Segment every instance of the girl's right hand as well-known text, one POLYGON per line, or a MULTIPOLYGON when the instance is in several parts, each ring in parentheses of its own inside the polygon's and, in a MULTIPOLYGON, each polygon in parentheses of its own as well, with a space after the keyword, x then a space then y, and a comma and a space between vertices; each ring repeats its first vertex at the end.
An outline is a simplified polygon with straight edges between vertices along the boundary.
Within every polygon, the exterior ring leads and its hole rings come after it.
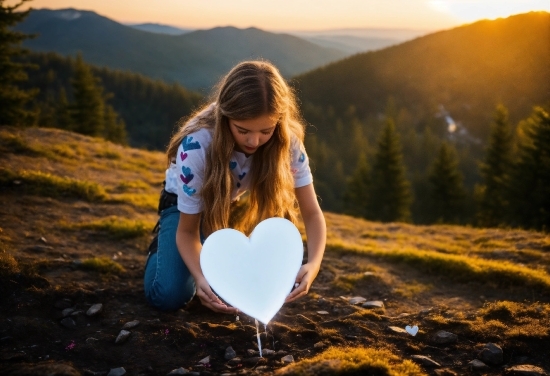
POLYGON ((213 292, 205 278, 203 278, 196 282, 196 293, 200 300, 203 305, 207 307, 216 312, 222 313, 235 314, 239 311, 235 307, 229 307, 221 301, 217 295, 213 292))

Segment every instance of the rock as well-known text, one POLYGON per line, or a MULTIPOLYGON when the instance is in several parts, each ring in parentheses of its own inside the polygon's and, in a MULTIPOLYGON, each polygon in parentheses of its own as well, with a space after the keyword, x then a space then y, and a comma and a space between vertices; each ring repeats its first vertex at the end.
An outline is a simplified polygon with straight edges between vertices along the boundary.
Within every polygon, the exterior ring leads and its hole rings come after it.
POLYGON ((277 353, 273 350, 269 349, 263 349, 262 352, 263 355, 266 356, 272 356, 276 354, 277 353))
POLYGON ((189 371, 186 369, 182 367, 175 369, 171 371, 167 374, 167 376, 169 375, 173 376, 174 375, 182 375, 189 374, 189 371))
POLYGON ((27 248, 28 251, 40 252, 40 253, 49 251, 54 249, 52 246, 36 245, 32 246, 27 248))
POLYGON ((89 344, 95 344, 99 342, 99 340, 93 337, 88 337, 90 338, 87 338, 85 342, 89 344))
POLYGON ((67 308, 62 311, 62 316, 65 317, 69 316, 70 315, 74 312, 74 309, 72 308, 67 308))
POLYGON ((248 366, 253 366, 262 361, 265 361, 265 359, 261 357, 257 356, 254 357, 246 358, 242 360, 242 363, 248 366))
POLYGON ((400 327, 392 326, 388 326, 387 329, 395 333, 402 334, 408 334, 406 330, 400 327))
POLYGON ((89 316, 94 316, 98 314, 102 310, 103 306, 101 303, 99 303, 91 306, 86 313, 89 316))
POLYGON ((327 315, 330 313, 327 311, 317 311, 318 314, 323 315, 327 315))
POLYGON ((259 354, 259 352, 255 350, 251 349, 247 349, 246 352, 247 352, 247 356, 255 356, 259 354))
POLYGON ((362 274, 366 277, 370 276, 374 276, 376 274, 372 272, 367 272, 369 271, 365 272, 362 274))
POLYGON ((131 329, 139 325, 140 321, 136 320, 128 322, 123 326, 122 330, 123 329, 131 329))
POLYGON ((410 314, 408 313, 402 313, 398 315, 397 318, 402 318, 410 316, 410 314))
POLYGON ((237 354, 236 353, 234 349, 230 346, 226 348, 224 357, 226 360, 230 360, 236 357, 237 354))
POLYGON ((349 298, 348 301, 350 304, 354 305, 362 303, 366 301, 366 299, 362 297, 351 297, 353 298, 349 298))
POLYGON ((479 352, 478 357, 484 362, 493 365, 498 365, 503 363, 503 352, 501 347, 493 343, 487 343, 481 351, 479 352))
POLYGON ((427 367, 441 367, 441 365, 430 358, 426 356, 420 355, 412 355, 411 358, 415 361, 427 367))
POLYGON ((294 359, 292 355, 287 355, 281 358, 281 362, 284 364, 289 364, 294 362, 294 359))
POLYGON ((524 364, 522 365, 518 365, 510 367, 505 369, 505 375, 524 376, 548 376, 544 369, 537 367, 533 365, 524 364))
POLYGON ((241 358, 237 357, 234 358, 230 360, 229 360, 227 364, 231 366, 236 366, 242 363, 242 362, 241 358))
POLYGON ((108 376, 121 376, 126 374, 126 369, 125 371, 124 367, 117 367, 119 368, 110 369, 110 370, 107 375, 108 376))
POLYGON ((125 330, 121 330, 117 337, 115 341, 116 344, 121 344, 125 342, 129 337, 131 333, 131 332, 125 330))
POLYGON ((203 364, 203 365, 211 363, 210 362, 210 356, 208 356, 198 361, 198 364, 203 364))
POLYGON ((419 310, 419 315, 423 316, 426 315, 427 315, 433 311, 433 308, 426 308, 428 309, 424 309, 420 311, 419 310))
POLYGON ((320 349, 325 347, 325 344, 322 342, 318 342, 314 344, 314 348, 316 349, 320 349))
POLYGON ((439 331, 438 331, 434 337, 434 341, 439 344, 447 344, 456 342, 458 338, 458 336, 452 333, 441 330, 439 331))
POLYGON ((41 237, 40 240, 42 242, 45 244, 47 244, 48 243, 45 237, 41 237))
POLYGON ((67 299, 61 299, 63 300, 59 300, 54 304, 55 308, 62 310, 68 308, 69 308, 73 305, 72 304, 71 300, 67 299))
POLYGON ((384 303, 381 301, 369 301, 362 304, 363 309, 364 308, 384 308, 384 303))
POLYGON ((468 368, 474 371, 480 371, 489 370, 487 369, 491 368, 481 361, 477 359, 475 359, 468 363, 468 368))
POLYGON ((68 317, 67 317, 62 320, 61 319, 61 324, 65 327, 69 329, 74 329, 76 328, 76 324, 74 320, 72 318, 68 317))

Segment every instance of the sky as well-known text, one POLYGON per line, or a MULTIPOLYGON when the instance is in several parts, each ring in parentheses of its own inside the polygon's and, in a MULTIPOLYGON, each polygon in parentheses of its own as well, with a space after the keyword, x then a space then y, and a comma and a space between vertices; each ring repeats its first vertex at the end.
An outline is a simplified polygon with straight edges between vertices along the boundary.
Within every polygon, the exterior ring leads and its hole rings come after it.
MULTIPOLYGON (((428 30, 445 29, 483 19, 492 19, 537 10, 550 11, 550 0, 154 0, 34 0, 24 4, 21 10, 31 7, 36 9, 43 8, 55 9, 72 8, 83 10, 91 10, 121 23, 157 23, 192 29, 205 29, 218 26, 255 27, 272 31, 324 30, 350 28, 388 28, 428 30)), ((20 0, 6 0, 7 5, 15 5, 20 0)))

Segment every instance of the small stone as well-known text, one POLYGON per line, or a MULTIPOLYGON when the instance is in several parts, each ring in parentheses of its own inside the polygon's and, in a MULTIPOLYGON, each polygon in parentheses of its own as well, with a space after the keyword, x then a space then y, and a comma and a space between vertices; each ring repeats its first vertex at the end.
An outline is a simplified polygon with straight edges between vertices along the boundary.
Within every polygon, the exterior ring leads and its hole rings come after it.
POLYGON ((366 277, 370 276, 374 276, 375 274, 375 273, 367 271, 368 272, 364 272, 363 275, 366 277))
POLYGON ((67 308, 62 311, 62 316, 65 317, 69 316, 70 315, 74 312, 74 309, 72 308, 67 308))
POLYGON ((123 329, 131 329, 139 325, 140 321, 136 320, 128 322, 123 326, 122 330, 123 329))
POLYGON ((410 314, 408 313, 402 313, 398 315, 397 318, 402 318, 410 316, 410 314))
POLYGON ((94 316, 100 312, 102 311, 103 305, 100 303, 99 303, 91 306, 86 313, 89 316, 94 316))
POLYGON ((317 311, 318 314, 323 315, 327 315, 330 313, 327 311, 317 311))
POLYGON ((211 363, 210 362, 210 356, 208 356, 198 361, 198 364, 203 364, 203 365, 211 363))
POLYGON ((269 349, 263 349, 262 352, 263 356, 272 356, 276 354, 277 353, 273 350, 269 349))
POLYGON ((441 330, 439 331, 438 331, 434 337, 434 341, 439 344, 447 344, 456 342, 458 338, 458 336, 452 333, 441 330))
POLYGON ((292 355, 287 355, 281 358, 281 362, 284 364, 289 364, 294 362, 294 359, 292 355))
POLYGON ((420 311, 419 310, 419 315, 427 315, 432 312, 433 308, 426 308, 428 309, 424 309, 420 311))
POLYGON ((489 370, 487 369, 491 368, 481 361, 477 359, 474 359, 468 363, 468 368, 472 369, 470 370, 478 371, 489 370))
POLYGON ((381 301, 369 301, 362 304, 363 309, 364 308, 384 308, 384 303, 381 301))
POLYGON ((226 348, 224 357, 226 360, 230 360, 236 357, 237 354, 236 353, 234 349, 230 346, 226 348))
POLYGON ((357 296, 358 297, 353 297, 348 299, 348 302, 353 305, 359 304, 365 302, 366 300, 365 298, 357 296))
POLYGON ((123 343, 128 339, 131 333, 131 332, 125 330, 121 330, 117 337, 115 341, 116 344, 123 343))
POLYGON ((247 352, 247 356, 254 356, 259 354, 259 352, 255 350, 251 349, 247 349, 246 352, 247 352))
POLYGON ((320 349, 325 347, 325 344, 322 342, 318 342, 314 344, 314 348, 316 349, 320 349))
POLYGON ((394 333, 403 334, 408 334, 406 330, 400 327, 392 326, 387 326, 388 330, 394 332, 394 333))
POLYGON ((126 369, 125 371, 124 367, 117 367, 119 368, 110 369, 110 370, 107 375, 108 376, 122 376, 126 374, 126 369))
POLYGON ((503 363, 503 352, 501 347, 493 343, 487 343, 481 351, 479 352, 478 357, 484 362, 493 365, 498 365, 503 363))
POLYGON ((95 344, 99 342, 99 340, 98 339, 93 337, 88 337, 90 338, 87 338, 85 342, 89 344, 95 344))
POLYGON ((42 242, 46 244, 48 243, 45 237, 41 237, 40 240, 42 242))
POLYGON ((67 317, 62 320, 61 319, 61 324, 65 327, 69 329, 75 329, 76 327, 75 321, 71 318, 69 317, 67 317))
POLYGON ((265 359, 261 357, 257 356, 254 357, 246 358, 242 360, 242 363, 249 366, 253 366, 262 361, 265 361, 265 359))
POLYGON ((236 366, 242 363, 242 362, 241 358, 237 357, 234 358, 230 360, 229 360, 227 364, 231 366, 236 366))
POLYGON ((182 367, 175 369, 171 371, 167 374, 167 376, 170 375, 170 376, 177 375, 182 375, 189 374, 189 371, 186 369, 182 367))
POLYGON ((548 374, 545 370, 539 367, 532 365, 525 364, 523 365, 518 365, 505 369, 505 375, 522 376, 547 376, 548 374))
POLYGON ((412 355, 411 358, 415 361, 427 367, 441 367, 441 365, 430 358, 426 356, 420 355, 412 355))

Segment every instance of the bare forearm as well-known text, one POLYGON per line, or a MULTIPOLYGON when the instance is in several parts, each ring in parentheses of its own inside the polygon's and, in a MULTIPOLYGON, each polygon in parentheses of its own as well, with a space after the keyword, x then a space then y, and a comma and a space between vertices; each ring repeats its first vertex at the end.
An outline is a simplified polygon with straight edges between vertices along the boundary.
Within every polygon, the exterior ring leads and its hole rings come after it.
POLYGON ((323 215, 320 211, 317 213, 311 214, 304 219, 303 217, 305 226, 307 239, 308 258, 308 262, 318 268, 320 268, 326 244, 326 223, 323 215))

